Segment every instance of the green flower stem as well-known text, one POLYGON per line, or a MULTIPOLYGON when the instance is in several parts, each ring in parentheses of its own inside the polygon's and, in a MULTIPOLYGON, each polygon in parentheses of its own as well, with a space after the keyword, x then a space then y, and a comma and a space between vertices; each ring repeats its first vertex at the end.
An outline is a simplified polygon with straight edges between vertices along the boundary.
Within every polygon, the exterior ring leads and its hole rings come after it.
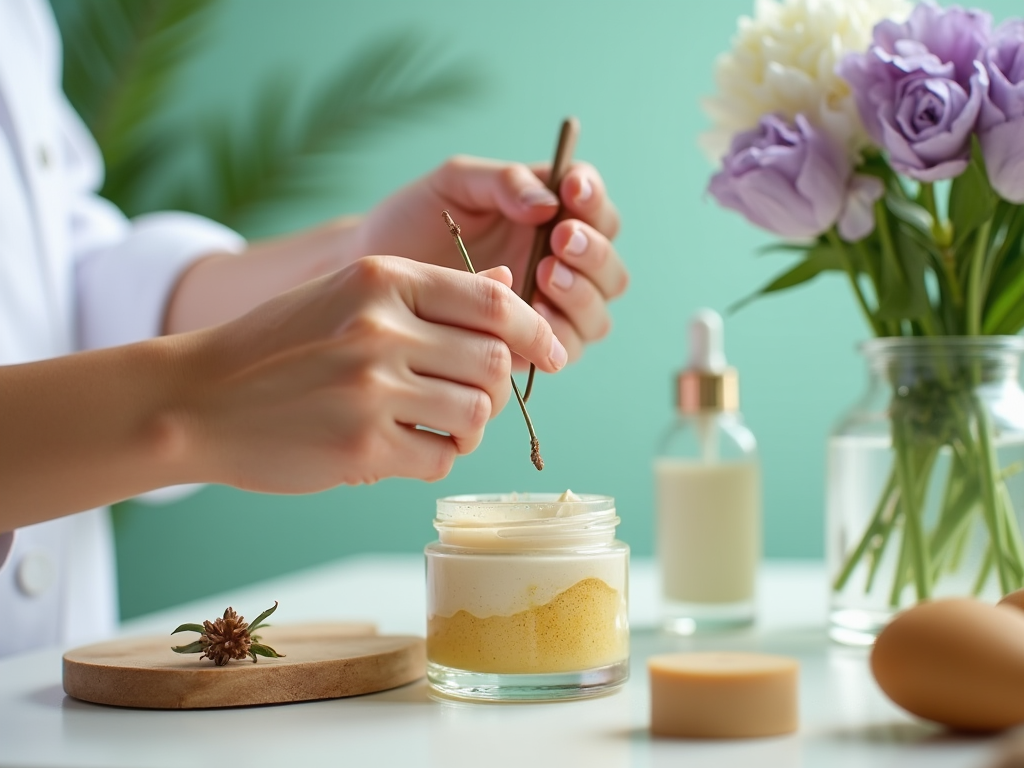
POLYGON ((929 182, 922 182, 920 188, 919 203, 926 209, 933 219, 933 238, 937 241, 941 241, 943 234, 937 208, 933 183, 929 182))
POLYGON ((989 218, 980 226, 976 236, 975 248, 971 258, 967 289, 966 318, 965 326, 967 335, 981 335, 982 323, 983 300, 986 287, 984 283, 985 264, 988 250, 988 242, 993 222, 989 218))
MULTIPOLYGON (((897 256, 889 221, 888 210, 883 199, 875 202, 875 217, 882 253, 882 258, 886 260, 895 272, 902 275, 906 278, 902 263, 897 256)), ((894 321, 895 325, 895 331, 892 335, 901 335, 901 329, 898 321, 894 321)))
POLYGON ((854 551, 847 557, 844 567, 833 583, 833 589, 838 591, 843 589, 874 538, 881 530, 884 524, 883 515, 890 505, 891 498, 896 491, 896 475, 891 473, 877 504, 871 519, 854 551))
MULTIPOLYGON (((962 521, 962 525, 954 537, 947 563, 947 572, 951 574, 956 573, 962 565, 964 555, 967 549, 967 545, 971 537, 971 528, 970 523, 973 517, 969 515, 965 515, 962 521)), ((937 575, 935 581, 939 580, 937 575)))
POLYGON ((900 603, 900 597, 907 581, 908 569, 907 562, 909 545, 906 530, 901 538, 899 554, 896 568, 894 573, 893 582, 890 594, 890 607, 897 608, 900 603))
MULTIPOLYGON (((1014 591, 1020 587, 1021 581, 1021 573, 1019 564, 1015 560, 1011 539, 1012 535, 1007 517, 1000 511, 999 520, 1002 531, 1003 539, 1007 542, 1008 550, 1002 553, 1002 558, 1009 585, 1009 591, 1014 591)), ((1000 510, 1003 508, 1001 502, 997 502, 1000 510)))
POLYGON ((914 473, 910 455, 911 443, 901 419, 895 418, 892 423, 894 447, 896 452, 896 467, 901 489, 901 496, 905 519, 904 528, 905 543, 909 550, 909 560, 912 567, 917 599, 921 601, 928 599, 931 593, 931 570, 929 552, 924 538, 921 503, 924 495, 918 493, 917 483, 918 479, 914 473))
POLYGON ((1014 569, 1017 576, 1017 583, 1014 588, 1019 588, 1024 585, 1024 546, 1019 525, 1009 492, 1004 481, 1000 480, 998 490, 999 497, 1005 520, 1007 521, 1007 534, 1013 556, 1014 569))
POLYGON ((943 249, 940 262, 945 277, 950 287, 950 298, 955 308, 961 308, 964 302, 963 291, 958 274, 957 276, 955 251, 950 247, 943 249))
POLYGON ((876 319, 867 302, 857 279, 857 275, 845 244, 833 228, 827 232, 827 238, 834 249, 840 254, 844 268, 864 316, 869 325, 877 336, 887 335, 886 331, 876 319))
MULTIPOLYGON (((1006 228, 1005 235, 994 257, 989 260, 985 282, 987 290, 991 290, 992 282, 992 277, 1003 264, 1013 248, 1020 250, 1021 244, 1021 237, 1024 232, 1024 207, 1017 205, 1012 205, 1004 221, 1006 228)), ((1008 289, 1004 288, 996 298, 996 305, 1007 296, 1008 289)), ((1019 291, 1012 299, 1020 299, 1019 291)), ((988 326, 987 317, 984 326, 988 326)))
POLYGON ((993 566, 992 544, 991 541, 987 545, 982 564, 972 590, 973 594, 977 596, 981 593, 988 578, 993 566))
POLYGON ((888 213, 884 200, 880 200, 875 203, 875 218, 882 250, 883 257, 902 272, 899 261, 896 255, 893 238, 889 224, 888 213))
MULTIPOLYGON (((870 550, 869 557, 870 561, 865 588, 865 594, 870 593, 873 588, 874 582, 882 564, 885 552, 892 537, 892 533, 899 520, 899 492, 897 487, 891 498, 887 516, 883 519, 883 523, 878 535, 878 543, 870 550)), ((895 471, 891 474, 895 477, 895 471)))
MULTIPOLYGON (((881 295, 881 281, 872 256, 867 247, 865 240, 861 240, 854 244, 854 246, 862 261, 873 287, 877 305, 878 299, 881 295)), ((894 335, 898 335, 898 328, 888 321, 877 320, 885 333, 878 334, 876 330, 876 335, 881 335, 887 336, 894 335)))
POLYGON ((1018 206, 1001 201, 997 204, 995 212, 991 219, 990 240, 988 247, 988 257, 985 263, 982 276, 982 283, 984 287, 984 293, 988 296, 994 274, 1001 264, 1006 252, 1005 245, 1008 237, 1013 227, 1013 222, 1018 206))
POLYGON ((1000 514, 996 491, 999 471, 994 453, 988 416, 982 403, 975 398, 975 416, 977 420, 979 469, 981 473, 981 498, 985 521, 988 528, 993 552, 993 556, 1001 590, 1005 594, 1011 591, 1011 581, 1004 555, 1007 543, 1004 539, 1004 530, 999 519, 1000 514))
POLYGON ((945 491, 943 495, 943 504, 938 521, 931 535, 930 550, 933 566, 933 578, 938 578, 941 562, 951 545, 955 543, 966 528, 971 518, 969 514, 977 499, 978 487, 966 478, 959 462, 955 460, 950 469, 945 491))

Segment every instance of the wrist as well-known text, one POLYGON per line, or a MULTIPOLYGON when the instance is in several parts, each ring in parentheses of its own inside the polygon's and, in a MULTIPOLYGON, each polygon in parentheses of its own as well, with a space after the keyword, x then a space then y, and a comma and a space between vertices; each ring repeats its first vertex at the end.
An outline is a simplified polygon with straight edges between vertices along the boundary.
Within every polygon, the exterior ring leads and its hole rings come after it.
POLYGON ((207 438, 200 407, 204 385, 204 333, 200 332, 161 337, 136 345, 135 356, 143 378, 149 379, 148 391, 153 394, 140 414, 135 447, 150 475, 148 485, 153 487, 213 481, 206 458, 211 452, 206 449, 207 438))

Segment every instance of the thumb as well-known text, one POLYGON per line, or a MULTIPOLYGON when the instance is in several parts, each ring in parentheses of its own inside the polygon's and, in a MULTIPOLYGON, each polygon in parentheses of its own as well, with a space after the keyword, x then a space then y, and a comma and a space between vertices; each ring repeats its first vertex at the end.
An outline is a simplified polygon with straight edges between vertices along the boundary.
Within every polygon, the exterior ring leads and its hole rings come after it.
POLYGON ((559 200, 526 165, 468 157, 456 157, 446 163, 437 173, 435 188, 442 196, 464 210, 473 214, 500 213, 513 222, 531 225, 536 225, 549 220, 558 212, 559 200))

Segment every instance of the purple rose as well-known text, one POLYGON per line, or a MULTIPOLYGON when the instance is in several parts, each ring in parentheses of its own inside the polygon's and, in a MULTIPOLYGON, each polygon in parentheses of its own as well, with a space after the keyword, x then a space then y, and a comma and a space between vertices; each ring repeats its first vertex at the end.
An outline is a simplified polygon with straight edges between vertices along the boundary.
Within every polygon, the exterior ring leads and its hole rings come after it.
POLYGON ((883 193, 880 181, 858 177, 851 183, 851 169, 844 150, 833 143, 826 134, 817 131, 803 115, 798 115, 792 124, 775 115, 765 115, 756 128, 736 135, 723 162, 723 168, 710 180, 709 191, 721 205, 739 212, 756 225, 789 239, 808 239, 816 237, 840 221, 840 232, 844 238, 854 240, 866 236, 875 226, 870 205, 883 193))
POLYGON ((864 54, 848 54, 838 67, 839 74, 851 84, 861 119, 876 142, 888 151, 892 168, 920 181, 934 181, 958 176, 966 167, 970 157, 970 139, 988 88, 988 74, 977 60, 990 37, 991 19, 987 13, 956 8, 944 10, 929 2, 916 6, 907 22, 900 24, 885 20, 874 27, 874 45, 864 54))
POLYGON ((915 6, 908 20, 901 24, 885 20, 876 25, 873 31, 874 45, 891 54, 898 53, 902 41, 913 41, 944 63, 951 63, 954 67, 954 79, 966 90, 975 71, 974 61, 978 60, 991 35, 991 15, 981 10, 967 10, 954 6, 944 10, 931 2, 924 2, 915 6))
POLYGON ((979 138, 992 187, 1005 199, 1014 203, 1024 203, 1024 21, 1014 20, 1001 26, 982 59, 990 80, 989 92, 982 105, 979 127, 979 138))

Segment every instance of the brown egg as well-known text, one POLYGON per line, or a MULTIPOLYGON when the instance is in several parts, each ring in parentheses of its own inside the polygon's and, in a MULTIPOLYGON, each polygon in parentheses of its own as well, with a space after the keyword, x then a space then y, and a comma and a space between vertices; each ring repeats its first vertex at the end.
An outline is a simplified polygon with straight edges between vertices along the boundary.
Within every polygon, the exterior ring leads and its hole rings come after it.
POLYGON ((1024 610, 1024 588, 1008 594, 999 601, 998 606, 1011 607, 1024 610))
POLYGON ((878 637, 871 654, 871 669, 880 687, 897 704, 917 716, 965 731, 997 731, 1024 722, 1024 612, 1003 609, 972 599, 945 599, 918 605, 896 616, 878 637))

